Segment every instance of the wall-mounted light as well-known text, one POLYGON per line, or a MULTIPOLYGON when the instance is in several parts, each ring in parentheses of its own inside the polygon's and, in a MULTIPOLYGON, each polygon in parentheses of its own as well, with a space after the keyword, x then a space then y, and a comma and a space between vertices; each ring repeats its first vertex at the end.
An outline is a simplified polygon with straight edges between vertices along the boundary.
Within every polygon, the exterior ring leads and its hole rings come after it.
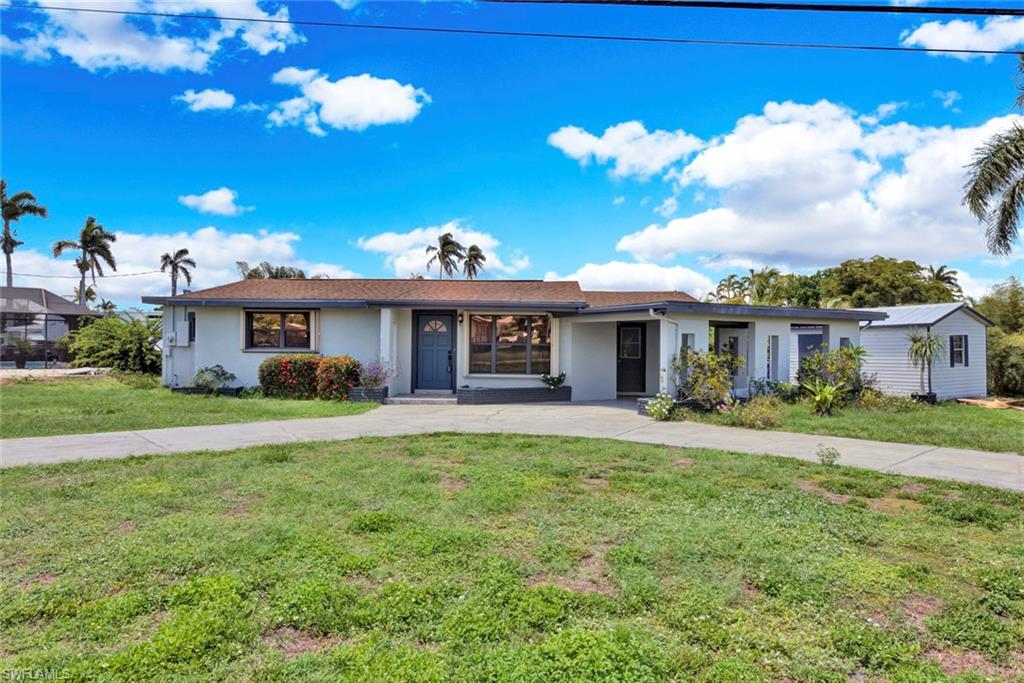
POLYGON ((461 324, 463 323, 463 313, 460 312, 458 315, 458 323, 461 324))

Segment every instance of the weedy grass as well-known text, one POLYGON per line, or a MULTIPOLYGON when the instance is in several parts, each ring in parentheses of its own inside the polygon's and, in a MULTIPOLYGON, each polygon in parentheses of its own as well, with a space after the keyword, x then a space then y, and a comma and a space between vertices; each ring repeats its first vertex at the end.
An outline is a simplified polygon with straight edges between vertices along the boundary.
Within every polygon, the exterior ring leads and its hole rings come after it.
POLYGON ((145 680, 666 681, 1024 680, 1024 496, 1003 491, 781 459, 600 440, 502 435, 437 435, 267 446, 217 453, 199 453, 0 470, 4 498, 0 526, 0 670, 57 672, 67 680, 145 680))

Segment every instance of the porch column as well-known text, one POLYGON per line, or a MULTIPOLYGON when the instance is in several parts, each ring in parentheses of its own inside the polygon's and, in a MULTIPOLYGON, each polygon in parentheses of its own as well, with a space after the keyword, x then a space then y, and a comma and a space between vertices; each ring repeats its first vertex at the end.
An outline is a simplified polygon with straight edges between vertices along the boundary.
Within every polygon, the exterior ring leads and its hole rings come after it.
MULTIPOLYGON (((379 360, 383 363, 387 364, 393 371, 396 367, 396 352, 395 347, 393 313, 391 308, 380 308, 380 349, 379 360)), ((394 372, 387 382, 389 393, 396 393, 394 384, 397 379, 394 372)))
POLYGON ((659 393, 668 393, 675 398, 676 392, 676 382, 671 369, 673 357, 680 345, 677 329, 678 325, 665 318, 661 318, 658 325, 659 339, 658 351, 659 375, 659 393))

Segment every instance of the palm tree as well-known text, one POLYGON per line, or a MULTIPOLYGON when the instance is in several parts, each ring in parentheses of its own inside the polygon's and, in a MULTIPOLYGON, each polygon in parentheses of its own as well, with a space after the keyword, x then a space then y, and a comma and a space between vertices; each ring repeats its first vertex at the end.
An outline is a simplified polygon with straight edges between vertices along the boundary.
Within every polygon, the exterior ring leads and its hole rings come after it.
POLYGON ((431 255, 426 264, 428 272, 432 264, 437 263, 443 275, 453 278, 459 262, 465 258, 464 249, 462 245, 454 239, 452 233, 448 232, 439 236, 437 246, 431 245, 426 247, 426 253, 431 255))
POLYGON ((484 270, 484 263, 487 259, 483 251, 476 245, 474 244, 469 246, 463 259, 463 273, 467 279, 476 279, 480 271, 484 270))
POLYGON ((748 299, 750 304, 770 306, 782 304, 782 276, 780 271, 773 267, 764 267, 758 271, 749 270, 749 276, 742 278, 746 285, 748 299))
POLYGON ((930 264, 925 272, 927 281, 941 284, 950 290, 955 296, 962 296, 962 290, 958 281, 958 271, 953 269, 949 269, 946 265, 942 265, 936 268, 930 264))
MULTIPOLYGON (((86 302, 91 302, 95 301, 97 296, 95 288, 90 285, 85 288, 84 298, 86 302)), ((81 303, 82 299, 78 287, 75 287, 73 291, 73 299, 77 300, 81 303)))
POLYGON ((101 302, 98 306, 94 307, 99 311, 103 312, 104 315, 108 317, 114 315, 117 307, 115 303, 106 299, 101 298, 101 302))
POLYGON ((915 367, 920 367, 921 378, 920 385, 923 393, 925 386, 925 376, 927 370, 927 393, 932 394, 932 383, 931 368, 934 361, 943 351, 944 343, 941 336, 931 334, 930 330, 921 331, 912 327, 905 337, 909 343, 908 350, 908 356, 915 367))
POLYGON ((250 267, 248 263, 244 261, 236 261, 236 267, 243 279, 305 279, 306 275, 304 271, 298 268, 287 266, 275 266, 266 261, 262 261, 256 267, 250 267))
MULTIPOLYGON (((1024 206, 1024 129, 1015 122, 1009 130, 994 135, 980 148, 976 150, 964 189, 963 202, 981 223, 985 224, 989 252, 998 255, 1010 254, 1019 232, 1020 211, 1024 206)), ((1018 69, 1018 95, 1016 105, 1018 109, 1024 109, 1024 54, 1021 54, 1018 69)))
POLYGON ((22 191, 8 197, 6 180, 0 179, 0 206, 2 210, 3 223, 2 250, 5 256, 6 266, 6 287, 13 287, 12 257, 13 251, 24 243, 17 239, 17 232, 11 230, 11 223, 19 221, 23 216, 32 215, 47 218, 47 208, 38 204, 32 192, 22 191))
MULTIPOLYGON (((81 252, 81 256, 76 260, 81 276, 79 290, 80 295, 84 295, 86 289, 85 284, 85 273, 90 272, 95 286, 97 274, 103 275, 103 263, 107 264, 111 269, 116 271, 116 263, 110 247, 116 240, 116 234, 107 232, 103 226, 97 223, 94 217, 89 216, 80 232, 77 240, 61 240, 53 244, 53 257, 59 257, 67 250, 77 250, 81 252)), ((84 305, 84 301, 80 299, 79 303, 84 305)))
POLYGON ((191 286, 191 273, 187 268, 197 268, 196 263, 189 255, 189 250, 186 248, 182 248, 172 253, 166 253, 161 256, 161 264, 160 268, 161 272, 166 272, 170 269, 171 285, 171 297, 176 295, 178 276, 184 277, 186 284, 191 286))

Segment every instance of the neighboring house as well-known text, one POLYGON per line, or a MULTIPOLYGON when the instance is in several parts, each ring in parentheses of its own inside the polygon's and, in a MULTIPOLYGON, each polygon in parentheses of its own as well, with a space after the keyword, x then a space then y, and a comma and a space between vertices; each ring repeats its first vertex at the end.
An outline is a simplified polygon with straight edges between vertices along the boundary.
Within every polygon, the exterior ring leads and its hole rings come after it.
POLYGON ((67 351, 56 343, 69 332, 77 327, 81 318, 99 316, 97 312, 66 299, 45 289, 26 287, 0 287, 0 365, 5 367, 48 366, 52 363, 68 360, 67 351))
POLYGON ((863 365, 865 373, 876 376, 878 388, 887 393, 906 395, 926 392, 928 383, 926 373, 923 388, 921 368, 914 365, 908 355, 908 332, 913 329, 939 336, 943 340, 944 352, 931 366, 932 389, 940 400, 954 398, 984 396, 987 392, 986 357, 986 328, 993 323, 963 302, 936 304, 858 309, 866 314, 884 313, 888 316, 882 320, 866 320, 861 331, 860 344, 868 352, 863 365))
POLYGON ((682 292, 594 292, 581 290, 576 281, 547 281, 346 279, 247 280, 172 297, 143 297, 144 303, 164 305, 164 382, 173 386, 190 384, 197 369, 218 363, 237 375, 239 384, 256 385, 258 364, 269 354, 287 352, 349 354, 362 361, 381 360, 396 370, 388 385, 391 395, 477 388, 540 388, 540 375, 565 373, 574 400, 601 400, 675 390, 670 361, 682 347, 713 348, 743 356, 746 362, 734 385, 738 394, 745 395, 753 378, 788 379, 792 331, 815 325, 825 345, 858 344, 861 319, 883 320, 883 313, 701 303, 682 292))

